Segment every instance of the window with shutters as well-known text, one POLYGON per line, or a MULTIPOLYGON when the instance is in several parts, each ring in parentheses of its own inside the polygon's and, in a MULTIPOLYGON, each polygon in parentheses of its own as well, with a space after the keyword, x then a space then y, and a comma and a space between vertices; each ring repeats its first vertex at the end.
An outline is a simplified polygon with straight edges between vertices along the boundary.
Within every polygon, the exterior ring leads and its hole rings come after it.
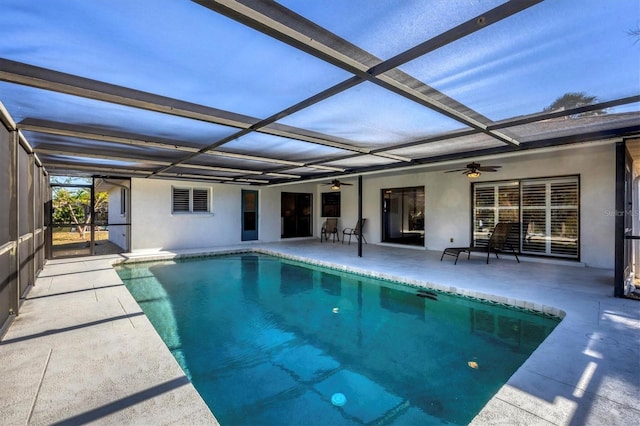
POLYGON ((183 213, 210 213, 210 192, 209 188, 188 188, 172 187, 172 213, 176 214, 183 213))
POLYGON ((543 179, 522 179, 518 181, 478 183, 473 185, 473 245, 486 245, 495 224, 500 221, 519 223, 520 233, 520 252, 525 253, 579 259, 579 176, 543 179))
POLYGON ((192 211, 195 213, 209 213, 209 189, 198 189, 194 188, 192 191, 192 211))
POLYGON ((476 184, 473 191, 474 197, 474 228, 473 233, 474 245, 478 246, 482 246, 487 244, 491 232, 498 222, 519 222, 519 181, 511 181, 499 183, 476 184))
POLYGON ((578 177, 557 179, 541 180, 529 182, 522 181, 522 218, 523 230, 522 253, 537 253, 565 257, 577 258, 579 253, 579 186, 578 177))

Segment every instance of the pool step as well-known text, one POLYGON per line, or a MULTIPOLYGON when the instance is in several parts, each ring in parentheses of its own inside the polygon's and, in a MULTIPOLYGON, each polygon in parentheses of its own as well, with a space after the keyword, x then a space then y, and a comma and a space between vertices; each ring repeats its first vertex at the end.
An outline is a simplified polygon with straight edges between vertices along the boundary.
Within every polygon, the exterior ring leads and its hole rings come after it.
POLYGON ((418 289, 420 290, 417 290, 416 296, 436 301, 438 300, 438 296, 437 293, 423 289, 418 289))

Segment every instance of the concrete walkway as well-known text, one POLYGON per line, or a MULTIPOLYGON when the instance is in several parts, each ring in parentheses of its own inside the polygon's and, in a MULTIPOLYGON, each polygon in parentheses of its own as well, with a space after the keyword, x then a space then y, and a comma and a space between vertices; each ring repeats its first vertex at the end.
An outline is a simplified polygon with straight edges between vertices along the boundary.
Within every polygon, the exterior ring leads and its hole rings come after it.
MULTIPOLYGON (((613 271, 587 268, 572 264, 546 264, 529 261, 518 263, 509 255, 488 264, 481 257, 461 258, 455 266, 450 258, 440 262, 440 253, 414 249, 369 244, 364 246, 364 257, 357 257, 357 246, 306 240, 225 248, 257 249, 391 278, 395 278, 444 290, 564 315, 562 322, 476 417, 473 424, 544 425, 636 425, 640 416, 640 301, 612 298, 613 271)), ((167 253, 144 253, 49 261, 24 304, 21 313, 2 340, 0 347, 0 410, 3 424, 97 423, 106 424, 217 424, 214 419, 111 267, 113 261, 172 257, 178 254, 224 251, 220 248, 167 253)))
POLYGON ((111 265, 117 255, 49 261, 29 293, 20 313, 0 343, 0 425, 37 425, 60 424, 73 425, 90 423, 120 425, 218 424, 215 419, 121 281, 111 265))

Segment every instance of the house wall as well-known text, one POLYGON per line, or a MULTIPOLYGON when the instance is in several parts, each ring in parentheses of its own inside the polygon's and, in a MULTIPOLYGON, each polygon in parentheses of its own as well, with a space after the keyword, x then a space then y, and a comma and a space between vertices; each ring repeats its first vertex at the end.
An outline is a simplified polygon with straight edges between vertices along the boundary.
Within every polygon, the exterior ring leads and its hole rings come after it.
MULTIPOLYGON (((526 153, 489 159, 476 159, 482 163, 502 165, 498 173, 484 173, 476 182, 569 175, 581 175, 581 262, 589 266, 612 268, 614 257, 614 214, 606 214, 614 211, 615 195, 615 148, 613 144, 596 145, 592 144, 536 153, 526 153)), ((194 183, 189 186, 213 188, 213 213, 208 215, 171 215, 171 184, 185 186, 184 182, 144 179, 134 179, 132 183, 132 250, 197 248, 240 243, 241 186, 194 183)), ((381 188, 425 186, 425 245, 427 249, 440 251, 451 244, 464 246, 470 244, 471 181, 460 174, 442 172, 448 168, 440 167, 439 171, 393 171, 383 174, 363 175, 363 217, 368 219, 363 233, 369 243, 379 243, 381 239, 381 188)), ((280 215, 280 197, 282 192, 304 192, 313 194, 313 232, 318 239, 323 220, 321 216, 321 193, 331 191, 324 181, 260 188, 259 241, 266 242, 280 241, 281 226, 280 215)), ((340 180, 354 185, 341 187, 341 215, 338 228, 353 227, 357 219, 357 177, 346 177, 340 180)), ((451 169, 460 167, 458 161, 451 169)))
POLYGON ((132 179, 131 204, 131 237, 132 251, 147 249, 169 250, 176 249, 201 248, 222 245, 237 244, 240 240, 240 213, 241 187, 233 185, 212 185, 207 183, 148 179, 132 179), (200 188, 212 188, 211 214, 172 214, 172 186, 200 188))
MULTIPOLYGON (((475 182, 571 175, 580 175, 581 205, 580 217, 581 223, 581 262, 591 267, 613 268, 614 256, 614 246, 615 164, 615 144, 607 144, 561 149, 540 153, 526 153, 515 156, 480 161, 481 163, 502 165, 498 173, 484 173, 475 182)), ((439 251, 451 245, 465 246, 470 244, 471 210, 471 181, 460 174, 438 171, 393 173, 363 176, 363 218, 367 218, 364 234, 368 242, 380 242, 382 229, 381 218, 381 189, 420 186, 425 186, 425 245, 427 249, 439 251)), ((354 226, 357 216, 357 179, 342 179, 355 185, 342 187, 341 227, 354 226)), ((450 168, 458 168, 458 163, 450 168)))
MULTIPOLYGON (((289 186, 262 188, 223 184, 211 184, 200 182, 142 179, 132 179, 131 205, 132 241, 132 250, 172 250, 241 244, 241 189, 259 190, 259 217, 258 221, 259 241, 279 241, 281 235, 280 202, 282 192, 316 193, 316 184, 308 183, 289 186), (212 188, 212 210, 210 214, 171 214, 171 186, 202 188, 212 188)), ((314 211, 320 209, 314 200, 314 211)))

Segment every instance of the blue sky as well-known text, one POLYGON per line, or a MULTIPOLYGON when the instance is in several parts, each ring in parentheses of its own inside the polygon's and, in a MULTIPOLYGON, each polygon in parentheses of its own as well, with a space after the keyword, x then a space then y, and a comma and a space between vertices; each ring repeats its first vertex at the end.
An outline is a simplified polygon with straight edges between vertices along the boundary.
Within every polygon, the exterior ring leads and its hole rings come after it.
MULTIPOLYGON (((0 0, 0 57, 10 59, 261 118, 266 117, 350 77, 345 72, 186 0, 50 0, 34 3, 21 0, 0 0)), ((538 112, 566 92, 583 91, 604 101, 640 93, 640 42, 628 35, 629 30, 640 28, 640 2, 633 0, 548 0, 520 14, 402 66, 401 69, 494 120, 538 112)), ((287 0, 282 3, 384 60, 502 2, 482 0, 401 1, 391 0, 331 0, 315 1, 287 0)), ((401 141, 463 126, 401 98, 362 85, 288 118, 284 122, 366 142, 401 141)), ((618 109, 639 111, 638 104, 618 109)))

